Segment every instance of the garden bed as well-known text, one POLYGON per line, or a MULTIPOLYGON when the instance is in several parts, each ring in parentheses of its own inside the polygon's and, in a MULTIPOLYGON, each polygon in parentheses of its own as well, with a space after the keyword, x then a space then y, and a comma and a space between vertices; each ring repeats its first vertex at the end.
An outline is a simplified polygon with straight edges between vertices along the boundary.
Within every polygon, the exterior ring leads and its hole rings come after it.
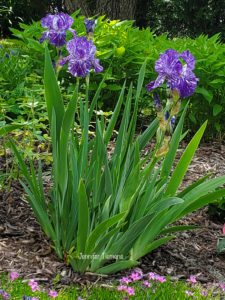
MULTIPOLYGON (((17 181, 13 181, 11 192, 0 192, 1 203, 0 210, 0 272, 17 271, 25 278, 30 278, 35 279, 42 283, 47 285, 51 283, 57 274, 60 274, 59 286, 65 286, 71 283, 86 284, 90 282, 105 282, 118 277, 117 275, 105 277, 98 277, 93 274, 89 274, 81 275, 73 272, 71 268, 57 258, 48 241, 37 223, 29 206, 26 202, 22 189, 17 181)), ((190 215, 178 223, 188 225, 198 225, 202 227, 198 230, 180 233, 178 238, 163 246, 152 253, 144 257, 141 262, 140 267, 144 272, 154 271, 164 275, 169 275, 173 278, 186 278, 191 274, 198 274, 199 281, 203 283, 211 283, 225 280, 225 256, 216 254, 216 245, 218 237, 221 235, 222 224, 216 220, 211 220, 205 208, 190 215)), ((199 149, 185 179, 184 184, 191 183, 203 175, 209 172, 216 176, 225 174, 225 146, 217 143, 203 144, 199 149)))

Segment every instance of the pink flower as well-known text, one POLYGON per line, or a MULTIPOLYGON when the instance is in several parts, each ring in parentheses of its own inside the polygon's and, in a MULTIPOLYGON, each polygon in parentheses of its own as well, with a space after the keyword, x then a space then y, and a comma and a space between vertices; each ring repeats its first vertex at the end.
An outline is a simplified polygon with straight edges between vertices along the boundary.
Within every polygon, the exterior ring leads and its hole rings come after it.
POLYGON ((162 283, 165 282, 166 282, 166 278, 163 276, 157 274, 153 272, 149 272, 151 273, 148 273, 148 277, 150 280, 154 280, 162 283))
POLYGON ((225 236, 225 224, 224 223, 222 230, 222 232, 225 236))
POLYGON ((142 274, 139 272, 132 272, 130 276, 130 277, 133 281, 137 281, 141 279, 142 278, 142 274))
POLYGON ((151 285, 146 279, 144 282, 143 280, 143 285, 148 288, 152 287, 151 286, 151 285))
POLYGON ((53 298, 55 298, 59 295, 58 294, 56 291, 52 290, 50 290, 48 295, 53 298))
POLYGON ((122 283, 129 284, 131 281, 132 280, 127 277, 122 277, 120 280, 121 285, 122 283))
POLYGON ((40 289, 37 282, 35 280, 31 279, 28 284, 31 288, 33 292, 40 290, 40 289))
POLYGON ((202 296, 207 297, 208 293, 206 291, 202 291, 201 295, 202 293, 202 296))
POLYGON ((187 283, 188 282, 192 284, 196 284, 197 283, 196 276, 192 275, 188 278, 190 279, 187 279, 187 283))
POLYGON ((193 296, 193 292, 187 290, 186 289, 185 294, 189 296, 193 296))
POLYGON ((149 272, 148 274, 148 278, 151 280, 155 280, 155 278, 157 275, 157 274, 153 272, 149 272))
POLYGON ((220 287, 223 292, 225 292, 225 283, 220 283, 220 287))
POLYGON ((16 280, 19 276, 20 275, 16 272, 11 272, 10 275, 10 280, 12 281, 16 280))
POLYGON ((126 290, 129 296, 135 295, 135 291, 134 288, 130 287, 126 287, 128 288, 126 290))
POLYGON ((127 286, 123 285, 119 285, 121 286, 118 286, 117 290, 120 291, 126 291, 127 290, 127 286))
POLYGON ((0 295, 1 299, 7 300, 10 299, 10 295, 5 291, 1 289, 0 290, 0 295))
POLYGON ((155 276, 155 280, 161 283, 166 282, 166 278, 164 276, 156 275, 155 276))
POLYGON ((31 300, 39 300, 39 298, 33 297, 32 296, 31 300))

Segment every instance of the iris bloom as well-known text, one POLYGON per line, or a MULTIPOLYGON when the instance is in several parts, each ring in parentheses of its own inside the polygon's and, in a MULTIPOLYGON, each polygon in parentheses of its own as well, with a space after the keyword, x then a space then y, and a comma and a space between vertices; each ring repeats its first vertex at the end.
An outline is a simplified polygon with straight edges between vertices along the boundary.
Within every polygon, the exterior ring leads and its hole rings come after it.
POLYGON ((46 17, 42 18, 41 23, 43 27, 48 29, 43 33, 43 34, 40 40, 41 43, 45 40, 49 40, 50 44, 51 44, 57 47, 60 47, 66 44, 66 33, 67 29, 72 31, 71 27, 74 21, 72 17, 71 17, 67 14, 61 12, 53 15, 49 13, 46 17))
POLYGON ((104 69, 103 68, 99 63, 99 59, 96 59, 95 56, 96 52, 96 48, 92 40, 88 40, 84 37, 78 37, 74 34, 74 38, 67 43, 66 47, 69 54, 68 56, 64 58, 60 61, 60 65, 63 65, 68 62, 68 70, 73 76, 78 77, 86 77, 93 68, 95 72, 100 72, 104 69))
POLYGON ((189 50, 179 53, 172 49, 167 49, 164 53, 160 55, 159 59, 155 62, 155 70, 158 74, 156 80, 150 82, 147 86, 147 90, 150 91, 154 89, 159 87, 166 81, 168 86, 172 91, 177 90, 179 93, 180 98, 188 97, 192 95, 196 89, 198 80, 193 72, 195 65, 195 59, 189 50))
POLYGON ((93 33, 96 26, 97 21, 95 20, 87 19, 86 18, 84 22, 85 26, 87 35, 90 35, 88 34, 93 33))

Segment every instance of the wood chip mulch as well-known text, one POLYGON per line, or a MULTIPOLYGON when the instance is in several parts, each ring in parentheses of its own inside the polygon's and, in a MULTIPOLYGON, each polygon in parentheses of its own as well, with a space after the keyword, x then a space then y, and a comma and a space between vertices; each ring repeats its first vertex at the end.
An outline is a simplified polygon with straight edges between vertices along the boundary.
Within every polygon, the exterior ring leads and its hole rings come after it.
MULTIPOLYGON (((18 182, 14 181, 10 192, 0 191, 0 272, 18 271, 25 279, 33 278, 45 285, 49 285, 58 273, 60 276, 59 286, 64 286, 74 282, 82 285, 95 282, 101 282, 106 283, 115 278, 118 278, 121 274, 105 277, 100 277, 89 273, 82 275, 73 272, 71 268, 57 258, 49 243, 35 219, 31 210, 24 197, 23 191, 18 182)), ((225 281, 225 254, 217 254, 216 249, 217 239, 221 236, 223 223, 210 219, 206 207, 182 219, 178 224, 189 225, 199 225, 201 229, 179 233, 177 238, 156 250, 143 258, 139 267, 145 272, 155 271, 163 275, 169 275, 173 278, 186 278, 191 274, 198 274, 199 280, 203 283, 211 283, 221 281, 225 281)), ((184 185, 189 184, 209 172, 216 176, 221 175, 225 175, 225 146, 218 143, 210 143, 201 145, 190 167, 187 175, 184 181, 184 185)))

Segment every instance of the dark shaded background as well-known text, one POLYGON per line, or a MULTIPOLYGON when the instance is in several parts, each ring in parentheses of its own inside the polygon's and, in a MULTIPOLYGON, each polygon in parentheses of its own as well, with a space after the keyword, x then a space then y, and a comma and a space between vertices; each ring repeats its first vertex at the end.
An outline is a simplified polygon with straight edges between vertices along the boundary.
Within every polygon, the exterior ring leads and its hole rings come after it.
POLYGON ((9 27, 18 27, 19 22, 24 22, 28 24, 35 20, 40 20, 47 12, 62 11, 70 13, 80 8, 82 14, 89 16, 104 14, 109 18, 114 19, 134 19, 137 26, 142 27, 150 26, 158 34, 167 32, 170 37, 179 36, 183 36, 187 35, 194 38, 202 33, 211 36, 216 33, 221 32, 221 36, 224 41, 225 37, 225 0, 57 0, 53 1, 49 0, 0 0, 0 34, 2 38, 10 35, 9 27))

